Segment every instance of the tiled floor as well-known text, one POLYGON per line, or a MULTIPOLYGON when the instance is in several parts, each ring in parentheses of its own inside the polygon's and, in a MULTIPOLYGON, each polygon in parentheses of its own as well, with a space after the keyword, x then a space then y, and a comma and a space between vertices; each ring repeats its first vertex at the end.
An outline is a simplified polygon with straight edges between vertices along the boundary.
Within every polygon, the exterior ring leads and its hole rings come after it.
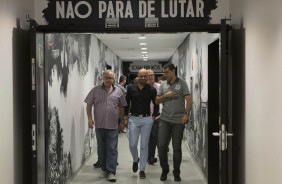
MULTIPOLYGON (((168 184, 172 183, 193 184, 206 184, 200 173, 198 168, 194 164, 190 157, 189 153, 185 145, 182 146, 183 152, 183 156, 181 168, 181 174, 182 182, 176 182, 174 181, 172 172, 169 173, 166 181, 164 182, 160 181, 161 169, 158 162, 154 165, 147 165, 146 170, 147 179, 139 179, 139 172, 133 173, 132 170, 132 158, 129 149, 128 144, 128 140, 125 134, 119 134, 119 156, 118 160, 119 164, 117 167, 117 173, 116 175, 117 179, 116 183, 119 184, 153 184, 168 183, 168 184)), ((84 166, 71 181, 70 184, 86 184, 93 183, 97 184, 112 183, 103 178, 99 178, 100 169, 94 168, 93 165, 97 160, 97 155, 98 154, 94 153, 84 166)), ((170 168, 172 171, 172 152, 169 152, 169 162, 170 168)), ((171 146, 169 150, 172 150, 171 146)))

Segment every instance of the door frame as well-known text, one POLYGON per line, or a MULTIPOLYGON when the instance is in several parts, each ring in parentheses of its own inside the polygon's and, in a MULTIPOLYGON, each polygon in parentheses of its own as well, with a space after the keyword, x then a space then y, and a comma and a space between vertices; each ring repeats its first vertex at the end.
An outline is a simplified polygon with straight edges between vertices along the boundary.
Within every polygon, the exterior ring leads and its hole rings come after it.
MULTIPOLYGON (((230 76, 232 75, 231 72, 228 57, 229 50, 228 45, 229 47, 228 41, 229 42, 228 32, 226 24, 227 19, 222 19, 221 22, 220 39, 220 43, 219 76, 219 121, 218 119, 219 125, 219 132, 221 133, 219 150, 219 172, 220 184, 232 184, 232 142, 229 136, 228 130, 231 130, 232 122, 232 111, 231 90, 232 85, 230 76)), ((231 137, 234 134, 230 134, 231 137)))
MULTIPOLYGON (((218 121, 220 125, 226 125, 227 129, 230 124, 229 119, 229 108, 233 105, 228 103, 228 97, 230 92, 228 89, 228 72, 230 72, 228 69, 228 59, 227 61, 228 50, 227 46, 228 40, 227 34, 232 28, 230 25, 226 24, 227 19, 222 19, 221 24, 193 25, 185 25, 181 28, 174 28, 173 26, 164 28, 156 28, 132 29, 128 29, 112 28, 110 29, 93 27, 89 26, 61 26, 39 25, 33 20, 30 20, 31 27, 30 31, 35 33, 40 32, 45 34, 53 32, 62 33, 74 32, 87 33, 91 32, 96 33, 136 33, 140 32, 145 33, 157 33, 162 32, 162 33, 185 32, 197 32, 220 33, 220 48, 219 71, 219 119, 218 121)), ((230 172, 229 163, 230 163, 226 149, 225 151, 219 151, 219 176, 220 184, 232 184, 227 181, 233 181, 228 179, 230 172)), ((36 159, 37 151, 32 151, 32 158, 33 156, 32 163, 33 167, 32 170, 34 175, 33 180, 38 178, 37 167, 37 161, 36 159)), ((36 122, 36 110, 31 106, 31 114, 32 122, 36 122)), ((31 97, 34 101, 36 96, 36 91, 31 90, 31 97)), ((32 51, 32 37, 31 39, 31 59, 35 51, 32 51)), ((211 184, 219 184, 217 183, 208 183, 211 184)))
POLYGON ((44 54, 38 52, 44 52, 44 33, 37 31, 37 26, 31 21, 29 31, 30 53, 30 69, 31 73, 30 78, 30 105, 31 121, 30 125, 31 133, 31 172, 32 170, 31 184, 46 183, 47 180, 46 175, 46 154, 45 150, 47 149, 46 135, 45 133, 46 123, 48 120, 48 116, 45 114, 48 114, 47 100, 47 96, 46 79, 45 67, 44 54), (40 44, 42 47, 39 51, 39 43, 38 41, 40 36, 43 38, 40 40, 40 44))

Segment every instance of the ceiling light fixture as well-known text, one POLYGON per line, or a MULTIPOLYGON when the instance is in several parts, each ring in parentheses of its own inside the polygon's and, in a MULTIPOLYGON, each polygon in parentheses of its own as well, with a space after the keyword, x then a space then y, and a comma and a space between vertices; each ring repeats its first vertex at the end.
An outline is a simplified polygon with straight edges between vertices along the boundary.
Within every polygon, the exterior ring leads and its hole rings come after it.
POLYGON ((141 50, 147 50, 147 48, 146 47, 142 47, 141 50))
POLYGON ((143 51, 142 54, 147 54, 148 52, 147 51, 143 51))
POLYGON ((143 35, 142 34, 139 38, 138 36, 138 39, 145 39, 147 38, 143 35))
POLYGON ((143 45, 148 45, 145 43, 140 43, 141 47, 143 45))

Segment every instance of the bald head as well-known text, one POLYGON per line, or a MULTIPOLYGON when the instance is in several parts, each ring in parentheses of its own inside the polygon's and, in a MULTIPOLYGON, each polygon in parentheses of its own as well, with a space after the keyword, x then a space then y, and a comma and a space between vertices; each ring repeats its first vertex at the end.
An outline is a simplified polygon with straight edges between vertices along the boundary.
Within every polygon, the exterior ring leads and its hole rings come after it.
POLYGON ((113 71, 111 70, 106 70, 103 72, 103 76, 106 75, 110 75, 114 77, 115 79, 115 75, 113 71))
POLYGON ((114 72, 110 70, 107 70, 103 72, 103 82, 105 87, 111 87, 111 85, 113 85, 115 81, 115 76, 114 72))
POLYGON ((148 71, 145 69, 140 69, 138 72, 138 76, 137 74, 139 81, 139 83, 143 85, 147 82, 148 76, 148 71))
POLYGON ((147 74, 148 72, 148 70, 147 70, 143 68, 138 71, 138 75, 143 74, 147 74))

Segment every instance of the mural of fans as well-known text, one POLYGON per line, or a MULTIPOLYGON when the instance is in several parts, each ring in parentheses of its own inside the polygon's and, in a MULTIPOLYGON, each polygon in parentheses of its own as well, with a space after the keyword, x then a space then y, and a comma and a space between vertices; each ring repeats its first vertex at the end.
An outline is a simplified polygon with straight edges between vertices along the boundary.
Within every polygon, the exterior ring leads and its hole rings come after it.
POLYGON ((56 70, 57 74, 57 78, 61 80, 61 84, 60 89, 61 93, 65 96, 67 95, 67 90, 69 74, 69 70, 73 70, 75 64, 77 64, 78 71, 79 75, 84 76, 86 75, 88 67, 90 35, 62 34, 56 33, 58 34, 48 34, 46 37, 47 48, 46 51, 46 56, 48 61, 48 80, 50 85, 52 85, 52 73, 56 70))
POLYGON ((45 63, 48 73, 48 119, 46 135, 48 142, 48 147, 46 151, 47 156, 46 161, 48 168, 47 172, 50 183, 65 183, 79 167, 94 152, 96 152, 96 145, 95 132, 87 127, 83 126, 85 124, 86 114, 83 101, 88 90, 92 88, 94 83, 101 84, 103 78, 102 73, 106 68, 105 57, 114 58, 114 62, 118 62, 118 58, 100 41, 94 36, 89 34, 51 33, 45 35, 45 63), (92 53, 90 55, 90 49, 92 53))

